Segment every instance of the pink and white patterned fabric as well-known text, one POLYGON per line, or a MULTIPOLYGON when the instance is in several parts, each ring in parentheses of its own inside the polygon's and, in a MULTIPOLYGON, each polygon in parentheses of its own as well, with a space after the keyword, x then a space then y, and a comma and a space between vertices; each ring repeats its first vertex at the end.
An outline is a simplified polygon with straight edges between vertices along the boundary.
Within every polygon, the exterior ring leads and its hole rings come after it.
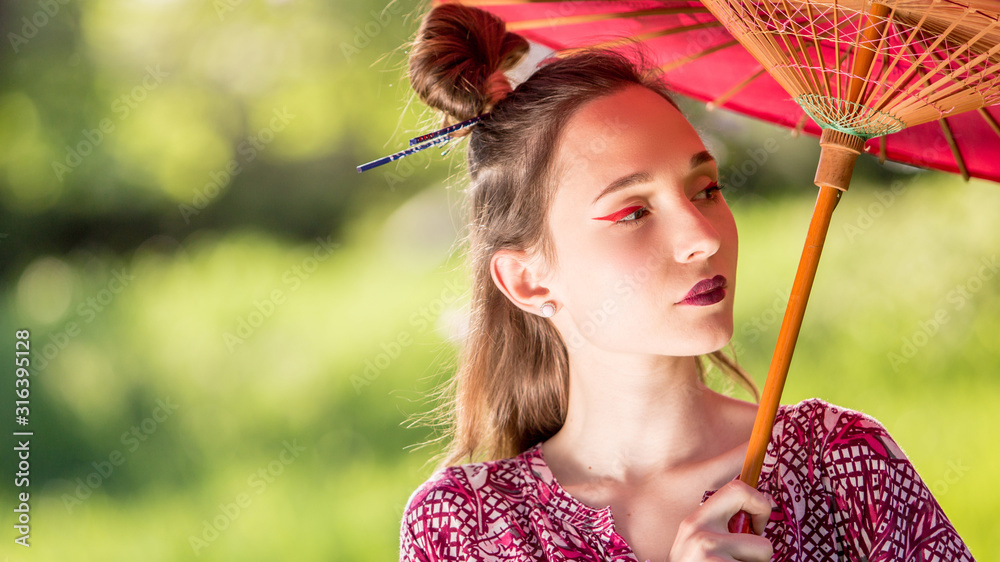
MULTIPOLYGON (((906 456, 880 423, 868 415, 812 398, 793 405, 780 405, 757 488, 776 502, 763 534, 774 546, 774 561, 849 561, 968 561, 975 560, 906 456)), ((598 510, 582 503, 563 490, 546 465, 539 442, 513 458, 448 467, 436 472, 410 495, 401 520, 400 561, 442 561, 623 561, 638 562, 629 544, 616 532, 610 505, 598 510)), ((715 490, 704 493, 706 500, 715 490)))

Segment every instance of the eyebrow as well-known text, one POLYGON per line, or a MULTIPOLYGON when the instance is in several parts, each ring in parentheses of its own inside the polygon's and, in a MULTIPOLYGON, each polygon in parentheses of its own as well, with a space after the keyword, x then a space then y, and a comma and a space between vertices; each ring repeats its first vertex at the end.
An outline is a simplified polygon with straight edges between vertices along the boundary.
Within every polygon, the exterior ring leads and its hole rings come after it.
MULTIPOLYGON (((648 172, 642 171, 626 175, 619 178, 610 183, 591 203, 594 204, 603 197, 636 184, 648 182, 652 180, 652 175, 648 172)), ((690 168, 693 169, 700 165, 710 161, 715 162, 716 160, 709 151, 705 150, 693 155, 690 161, 690 168)))

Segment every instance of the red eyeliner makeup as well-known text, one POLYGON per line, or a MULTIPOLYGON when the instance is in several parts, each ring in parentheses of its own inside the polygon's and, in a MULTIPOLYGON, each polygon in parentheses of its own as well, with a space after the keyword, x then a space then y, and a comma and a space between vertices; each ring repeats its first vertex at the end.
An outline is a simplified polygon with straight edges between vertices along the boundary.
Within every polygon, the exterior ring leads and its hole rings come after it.
POLYGON ((631 206, 606 216, 602 217, 594 217, 594 220, 600 220, 617 221, 631 214, 643 206, 631 206))

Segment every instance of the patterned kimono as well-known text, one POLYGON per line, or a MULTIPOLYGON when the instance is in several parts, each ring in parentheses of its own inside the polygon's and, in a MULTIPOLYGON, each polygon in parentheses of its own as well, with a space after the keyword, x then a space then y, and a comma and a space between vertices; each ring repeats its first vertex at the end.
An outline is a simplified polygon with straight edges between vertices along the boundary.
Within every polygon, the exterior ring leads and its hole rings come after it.
MULTIPOLYGON (((813 398, 779 408, 757 488, 776 502, 763 534, 772 542, 775 561, 930 561, 973 561, 973 557, 908 459, 880 423, 870 416, 813 398)), ((513 458, 448 467, 437 471, 411 494, 401 521, 400 561, 620 561, 639 562, 628 543, 616 532, 610 505, 599 510, 585 505, 564 491, 547 467, 540 442, 513 458)), ((702 501, 715 492, 706 491, 702 501)))

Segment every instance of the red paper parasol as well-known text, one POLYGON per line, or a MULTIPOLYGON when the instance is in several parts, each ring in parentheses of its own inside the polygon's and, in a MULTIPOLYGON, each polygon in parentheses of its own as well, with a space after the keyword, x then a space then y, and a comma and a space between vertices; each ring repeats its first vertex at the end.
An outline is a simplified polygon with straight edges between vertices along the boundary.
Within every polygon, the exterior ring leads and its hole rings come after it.
MULTIPOLYGON (((819 137, 821 129, 764 68, 727 30, 702 2, 666 0, 598 1, 456 0, 460 4, 479 7, 502 17, 509 29, 558 53, 585 46, 620 43, 625 37, 647 45, 664 73, 664 82, 679 93, 707 103, 709 108, 721 107, 819 137)), ((951 115, 866 141, 865 151, 886 160, 943 171, 1000 182, 1000 108, 993 99, 987 108, 951 115)), ((905 36, 889 36, 883 48, 889 51, 906 49, 919 54, 941 36, 929 28, 904 45, 905 36)), ((815 18, 816 34, 833 29, 832 19, 815 18)), ((840 27, 850 26, 849 22, 837 22, 840 27)), ((773 4, 769 2, 745 2, 749 4, 773 4)), ((934 50, 927 57, 939 57, 934 50)))

